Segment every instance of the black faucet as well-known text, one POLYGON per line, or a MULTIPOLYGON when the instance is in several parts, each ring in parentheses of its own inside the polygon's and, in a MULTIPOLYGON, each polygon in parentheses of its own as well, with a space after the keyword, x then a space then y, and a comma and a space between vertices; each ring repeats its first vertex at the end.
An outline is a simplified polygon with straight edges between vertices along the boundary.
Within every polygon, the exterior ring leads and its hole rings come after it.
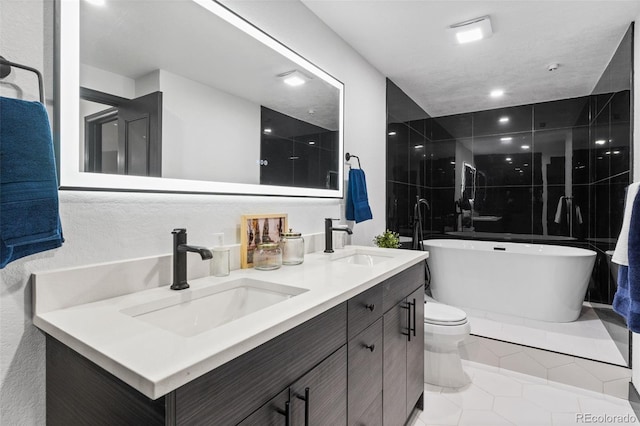
POLYGON ((172 231, 173 237, 173 282, 170 288, 173 290, 181 290, 189 288, 189 285, 186 280, 187 274, 187 252, 195 252, 201 255, 202 260, 212 259, 212 252, 207 248, 199 246, 187 245, 187 230, 183 228, 177 228, 172 231))
POLYGON ((333 220, 339 220, 337 219, 325 218, 325 248, 324 253, 334 253, 333 246, 332 235, 332 231, 340 231, 345 232, 349 235, 354 234, 350 228, 346 227, 337 228, 333 227, 333 220))

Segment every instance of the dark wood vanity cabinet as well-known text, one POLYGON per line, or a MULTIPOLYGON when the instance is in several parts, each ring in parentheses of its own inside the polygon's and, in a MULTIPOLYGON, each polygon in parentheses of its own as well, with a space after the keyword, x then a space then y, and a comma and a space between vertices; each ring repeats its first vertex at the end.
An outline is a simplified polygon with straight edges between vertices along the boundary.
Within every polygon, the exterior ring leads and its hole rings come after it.
POLYGON ((346 401, 347 379, 346 372, 347 350, 345 345, 290 386, 260 408, 239 424, 239 426, 268 426, 299 425, 336 426, 346 424, 346 401))
MULTIPOLYGON (((348 421, 348 425, 367 424, 360 422, 367 410, 382 392, 383 388, 382 371, 383 343, 382 334, 382 318, 380 318, 348 342, 348 421)), ((370 425, 380 425, 382 419, 380 415, 379 421, 370 425)), ((375 416, 369 413, 369 417, 375 416)))
POLYGON ((47 335, 47 424, 52 425, 223 425, 335 426, 339 425, 394 426, 404 424, 416 405, 421 408, 423 388, 423 294, 424 271, 420 263, 396 275, 376 286, 288 331, 156 400, 151 400, 103 369, 52 337, 47 335))
POLYGON ((359 426, 394 426, 403 424, 416 406, 423 409, 424 369, 424 265, 420 263, 392 277, 348 301, 348 322, 349 349, 348 376, 349 380, 348 399, 348 424, 359 426))
POLYGON ((269 401, 264 405, 239 424, 238 426, 280 426, 286 423, 288 416, 290 420, 291 413, 290 390, 287 388, 269 401))
POLYGON ((383 283, 385 307, 390 306, 385 312, 383 318, 384 359, 383 366, 383 425, 395 425, 398 418, 407 418, 416 406, 423 410, 424 370, 424 272, 421 264, 398 275, 383 283))

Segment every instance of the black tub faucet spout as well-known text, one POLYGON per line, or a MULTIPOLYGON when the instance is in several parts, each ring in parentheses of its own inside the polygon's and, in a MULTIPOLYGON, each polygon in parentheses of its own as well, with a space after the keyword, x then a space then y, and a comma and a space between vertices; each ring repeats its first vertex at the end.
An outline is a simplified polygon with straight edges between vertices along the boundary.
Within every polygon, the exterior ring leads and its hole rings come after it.
POLYGON ((212 252, 206 248, 201 246, 187 245, 187 230, 183 228, 177 228, 172 231, 173 237, 173 282, 171 286, 171 290, 181 290, 189 288, 189 284, 186 280, 187 274, 187 252, 194 252, 200 254, 202 260, 212 259, 212 252))

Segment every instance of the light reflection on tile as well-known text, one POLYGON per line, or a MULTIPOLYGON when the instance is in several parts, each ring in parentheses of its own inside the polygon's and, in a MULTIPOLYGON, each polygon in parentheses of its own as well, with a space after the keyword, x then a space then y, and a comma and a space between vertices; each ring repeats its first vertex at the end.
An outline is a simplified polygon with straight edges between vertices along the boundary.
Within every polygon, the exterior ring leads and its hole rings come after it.
POLYGON ((505 425, 548 425, 559 426, 584 424, 579 420, 588 416, 626 416, 631 425, 638 422, 628 401, 567 385, 558 384, 542 379, 469 361, 463 361, 464 369, 474 377, 472 384, 458 390, 425 385, 425 411, 417 413, 408 424, 412 426, 465 425, 479 426, 486 425, 498 426, 505 425), (489 401, 494 401, 490 406, 489 401))
MULTIPOLYGON (((548 350, 600 361, 622 366, 626 366, 625 360, 605 327, 591 306, 585 303, 580 318, 576 321, 568 323, 552 323, 519 318, 506 315, 483 312, 477 309, 469 310, 468 315, 471 326, 471 333, 475 335, 548 350)), ((466 311, 466 307, 460 307, 466 311)))

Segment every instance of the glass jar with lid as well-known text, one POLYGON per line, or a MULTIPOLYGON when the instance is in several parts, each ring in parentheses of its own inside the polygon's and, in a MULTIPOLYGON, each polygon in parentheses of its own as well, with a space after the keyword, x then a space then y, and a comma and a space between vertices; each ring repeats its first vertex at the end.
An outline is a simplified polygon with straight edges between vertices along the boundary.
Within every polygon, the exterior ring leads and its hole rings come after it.
POLYGON ((282 265, 282 251, 278 243, 262 243, 264 244, 259 244, 253 258, 254 269, 261 270, 272 270, 280 268, 282 265))
POLYGON ((295 265, 303 263, 304 259, 304 240, 301 233, 293 232, 290 228, 289 232, 282 233, 280 242, 282 250, 283 264, 288 265, 295 265))

